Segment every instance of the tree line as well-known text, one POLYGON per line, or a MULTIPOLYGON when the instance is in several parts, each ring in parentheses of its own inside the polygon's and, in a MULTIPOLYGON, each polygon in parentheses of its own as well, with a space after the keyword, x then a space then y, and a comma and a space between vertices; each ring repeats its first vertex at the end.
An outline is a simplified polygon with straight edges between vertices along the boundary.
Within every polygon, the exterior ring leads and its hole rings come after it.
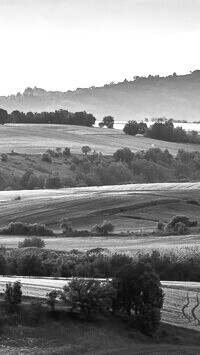
POLYGON ((34 112, 36 113, 30 111, 26 113, 15 110, 10 114, 4 109, 0 108, 0 124, 12 123, 45 124, 56 124, 73 125, 86 126, 91 127, 95 124, 96 118, 91 114, 84 111, 72 113, 66 110, 61 109, 53 112, 34 112))
POLYGON ((167 120, 163 122, 163 120, 158 118, 149 128, 145 122, 138 122, 133 120, 126 123, 123 130, 126 134, 134 136, 138 134, 141 134, 149 138, 171 142, 184 143, 200 144, 200 137, 197 131, 193 130, 189 132, 185 132, 187 131, 181 127, 175 127, 172 119, 167 120))

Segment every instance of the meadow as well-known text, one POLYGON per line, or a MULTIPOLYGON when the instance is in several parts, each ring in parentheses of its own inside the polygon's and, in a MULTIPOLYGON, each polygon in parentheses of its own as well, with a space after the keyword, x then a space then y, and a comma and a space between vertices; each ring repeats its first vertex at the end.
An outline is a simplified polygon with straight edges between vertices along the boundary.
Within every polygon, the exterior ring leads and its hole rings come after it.
POLYGON ((8 153, 13 150, 19 153, 26 153, 28 154, 41 153, 49 149, 54 149, 57 147, 65 148, 66 146, 71 148, 72 153, 80 153, 81 147, 88 144, 94 151, 106 154, 113 154, 118 148, 129 147, 134 152, 141 150, 146 150, 152 147, 158 147, 161 149, 168 149, 171 154, 176 155, 179 149, 183 149, 187 151, 200 151, 200 146, 192 144, 183 144, 160 141, 139 136, 132 137, 125 134, 122 130, 101 128, 91 128, 80 126, 55 125, 35 124, 6 124, 0 127, 0 152, 8 153))

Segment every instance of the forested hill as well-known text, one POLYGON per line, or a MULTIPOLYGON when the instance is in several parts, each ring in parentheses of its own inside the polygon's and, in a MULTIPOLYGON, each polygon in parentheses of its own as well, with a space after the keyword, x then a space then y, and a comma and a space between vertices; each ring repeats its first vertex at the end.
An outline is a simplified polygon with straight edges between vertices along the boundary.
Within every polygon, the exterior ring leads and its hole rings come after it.
POLYGON ((63 108, 72 111, 78 111, 85 110, 94 114, 97 118, 101 118, 106 115, 113 115, 117 121, 126 121, 130 119, 141 119, 155 117, 164 117, 192 121, 200 121, 200 69, 185 75, 179 76, 175 74, 165 77, 154 76, 144 77, 136 77, 131 81, 125 80, 117 84, 113 83, 101 87, 79 88, 74 91, 61 92, 57 91, 47 91, 37 88, 28 88, 21 94, 0 97, 0 107, 4 108, 9 111, 16 110, 29 111, 48 111, 63 108))

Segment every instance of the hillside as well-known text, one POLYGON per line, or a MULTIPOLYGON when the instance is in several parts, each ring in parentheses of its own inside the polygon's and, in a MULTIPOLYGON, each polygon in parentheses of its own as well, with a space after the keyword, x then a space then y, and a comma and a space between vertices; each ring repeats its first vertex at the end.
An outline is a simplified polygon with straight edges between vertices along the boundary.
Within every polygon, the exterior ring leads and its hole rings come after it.
POLYGON ((100 152, 103 154, 113 154, 117 149, 121 148, 128 147, 135 152, 139 150, 146 150, 152 147, 163 149, 168 149, 171 154, 176 155, 179 149, 183 149, 187 151, 200 151, 200 145, 196 144, 178 143, 169 142, 152 139, 141 136, 132 137, 117 129, 96 128, 68 125, 54 125, 42 124, 38 125, 24 124, 6 124, 2 126, 0 124, 0 153, 8 153, 12 150, 19 153, 26 153, 30 154, 37 153, 41 153, 48 149, 54 149, 57 147, 65 148, 66 146, 70 148, 73 153, 78 153, 80 154, 82 146, 89 145, 93 151, 100 152))
POLYGON ((165 116, 171 118, 191 121, 200 120, 200 103, 199 99, 200 93, 200 69, 188 74, 179 76, 175 74, 165 77, 154 76, 144 77, 134 77, 133 81, 124 80, 124 82, 107 84, 102 87, 80 88, 74 91, 61 92, 59 91, 48 91, 34 87, 34 89, 28 88, 22 94, 12 95, 7 97, 3 96, 0 97, 0 107, 4 108, 10 111, 18 109, 24 111, 45 111, 63 108, 73 111, 85 110, 92 113, 99 119, 106 115, 113 115, 117 121, 126 121, 130 119, 140 119, 165 116))

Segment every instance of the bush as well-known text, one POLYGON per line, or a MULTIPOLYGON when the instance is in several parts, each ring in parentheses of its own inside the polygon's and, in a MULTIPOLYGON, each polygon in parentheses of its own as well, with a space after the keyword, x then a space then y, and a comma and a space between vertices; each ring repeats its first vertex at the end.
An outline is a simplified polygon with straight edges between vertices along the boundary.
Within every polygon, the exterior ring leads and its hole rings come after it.
POLYGON ((54 234, 52 230, 48 229, 47 229, 45 225, 41 225, 36 223, 34 224, 30 224, 19 222, 11 222, 8 226, 0 229, 0 235, 4 234, 7 235, 26 235, 45 236, 53 236, 54 234))
POLYGON ((66 147, 63 151, 63 156, 68 157, 72 156, 71 155, 70 148, 66 147))
POLYGON ((92 233, 97 234, 99 236, 107 236, 109 233, 113 232, 114 228, 113 224, 111 222, 105 221, 100 225, 95 225, 92 229, 92 233))
POLYGON ((174 216, 170 222, 168 224, 169 227, 174 228, 176 224, 180 222, 184 224, 187 227, 193 227, 197 226, 197 221, 190 221, 188 217, 183 215, 184 216, 174 216))
POLYGON ((31 323, 33 323, 35 325, 39 325, 43 321, 45 313, 43 307, 43 301, 37 300, 35 300, 31 302, 29 310, 28 317, 31 323))
POLYGON ((124 162, 129 163, 133 160, 133 156, 134 156, 130 149, 128 148, 121 148, 123 149, 118 149, 113 155, 113 156, 116 161, 120 161, 124 162))
POLYGON ((45 243, 42 239, 37 237, 30 238, 23 239, 25 240, 23 242, 19 242, 18 246, 19 248, 32 247, 43 248, 45 247, 45 243))
POLYGON ((48 189, 58 189, 62 187, 62 183, 60 178, 57 174, 56 176, 50 176, 46 179, 45 186, 48 189))
POLYGON ((57 297, 60 295, 60 291, 54 290, 50 291, 50 292, 46 294, 47 299, 46 302, 49 307, 50 307, 52 312, 56 311, 55 310, 55 308, 57 297))
POLYGON ((51 156, 47 153, 43 153, 42 157, 42 161, 49 163, 53 163, 52 162, 51 156))
POLYGON ((8 160, 8 155, 4 153, 2 153, 1 156, 1 161, 3 162, 7 162, 8 160))
POLYGON ((6 305, 6 306, 9 312, 13 313, 17 311, 20 304, 22 300, 21 282, 17 281, 13 283, 14 284, 8 283, 6 285, 6 289, 4 293, 4 297, 6 305))
POLYGON ((63 291, 61 295, 62 300, 67 303, 71 305, 73 310, 79 311, 83 317, 87 320, 91 320, 95 314, 101 313, 105 314, 109 313, 112 309, 112 300, 116 295, 116 291, 112 285, 108 282, 102 282, 98 280, 90 279, 91 280, 80 279, 74 278, 76 279, 72 279, 68 285, 64 286, 63 291))

